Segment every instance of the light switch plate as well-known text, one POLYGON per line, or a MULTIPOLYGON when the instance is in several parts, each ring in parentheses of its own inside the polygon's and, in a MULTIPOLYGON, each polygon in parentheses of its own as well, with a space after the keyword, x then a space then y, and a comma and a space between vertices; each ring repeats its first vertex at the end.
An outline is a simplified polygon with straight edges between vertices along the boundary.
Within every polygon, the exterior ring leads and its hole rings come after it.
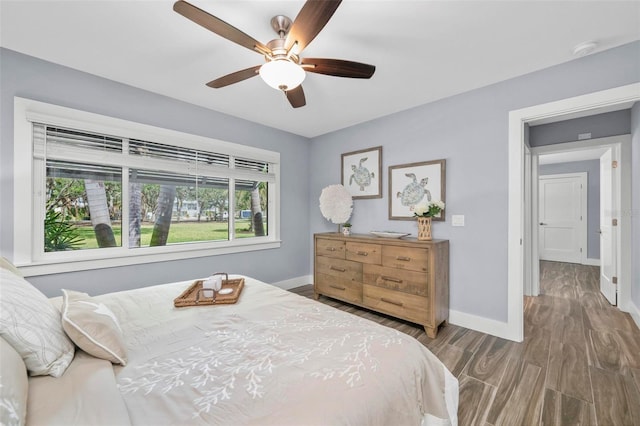
POLYGON ((461 227, 465 225, 465 219, 464 215, 453 215, 451 216, 452 226, 457 227, 461 227))

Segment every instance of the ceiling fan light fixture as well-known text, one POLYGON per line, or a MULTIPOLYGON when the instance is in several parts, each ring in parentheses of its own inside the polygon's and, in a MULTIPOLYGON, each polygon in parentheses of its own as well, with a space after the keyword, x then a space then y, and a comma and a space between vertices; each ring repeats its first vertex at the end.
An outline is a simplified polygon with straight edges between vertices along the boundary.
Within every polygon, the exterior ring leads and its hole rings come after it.
POLYGON ((305 71, 300 66, 289 60, 285 59, 276 59, 266 63, 260 67, 259 73, 262 79, 271 87, 275 89, 284 91, 291 90, 299 86, 303 81, 306 75, 305 71))

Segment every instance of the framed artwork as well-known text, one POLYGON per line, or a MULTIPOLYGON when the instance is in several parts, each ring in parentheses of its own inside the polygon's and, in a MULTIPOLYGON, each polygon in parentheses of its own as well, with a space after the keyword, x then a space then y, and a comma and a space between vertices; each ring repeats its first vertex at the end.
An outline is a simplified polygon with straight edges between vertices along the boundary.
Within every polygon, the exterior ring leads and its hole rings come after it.
POLYGON ((341 176, 341 183, 351 194, 353 199, 363 199, 382 198, 382 146, 342 154, 341 176))
MULTIPOLYGON (((445 196, 445 159, 399 165, 389 167, 389 220, 415 220, 413 213, 416 205, 430 201, 440 200, 446 203, 445 196)), ((445 213, 443 209, 439 215, 433 217, 433 221, 445 221, 445 213)))

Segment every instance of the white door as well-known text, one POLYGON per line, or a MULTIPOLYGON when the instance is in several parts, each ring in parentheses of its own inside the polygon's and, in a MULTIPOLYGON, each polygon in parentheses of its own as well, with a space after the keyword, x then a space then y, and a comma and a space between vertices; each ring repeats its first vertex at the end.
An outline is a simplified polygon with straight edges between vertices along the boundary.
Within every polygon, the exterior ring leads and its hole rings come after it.
POLYGON ((586 246, 583 242, 586 235, 586 173, 576 173, 574 174, 548 175, 539 177, 539 255, 541 260, 575 263, 581 263, 583 249, 586 256, 586 246))
POLYGON ((600 290, 607 300, 613 305, 617 305, 617 287, 613 280, 616 275, 617 256, 616 245, 616 233, 613 225, 615 205, 616 182, 617 182, 615 170, 612 166, 614 159, 613 148, 609 148, 600 158, 600 255, 601 259, 600 276, 600 290))

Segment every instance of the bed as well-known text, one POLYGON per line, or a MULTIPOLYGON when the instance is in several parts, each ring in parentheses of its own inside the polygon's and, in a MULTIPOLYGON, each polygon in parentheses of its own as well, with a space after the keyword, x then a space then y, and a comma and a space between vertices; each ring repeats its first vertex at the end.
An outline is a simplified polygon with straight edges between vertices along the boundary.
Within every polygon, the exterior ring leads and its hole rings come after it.
MULTIPOLYGON (((453 425, 457 424, 458 383, 442 363, 411 336, 244 276, 245 286, 237 304, 175 308, 172 300, 194 281, 179 282, 92 297, 80 296, 81 306, 103 306, 117 325, 122 352, 107 360, 75 348, 73 360, 59 377, 43 375, 29 377, 25 424, 50 424, 161 425, 165 424, 222 425, 338 425, 453 425)), ((12 348, 2 339, 2 391, 7 389, 6 352, 12 348)), ((62 312, 63 324, 68 313, 70 301, 51 300, 62 312)))

